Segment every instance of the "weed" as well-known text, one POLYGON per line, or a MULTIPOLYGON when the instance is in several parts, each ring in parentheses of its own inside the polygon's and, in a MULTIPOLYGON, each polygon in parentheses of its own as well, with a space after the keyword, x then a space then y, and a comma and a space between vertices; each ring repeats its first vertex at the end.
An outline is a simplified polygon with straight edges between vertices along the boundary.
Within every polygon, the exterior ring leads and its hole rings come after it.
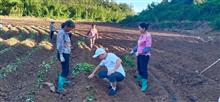
POLYGON ((123 63, 122 63, 124 67, 128 68, 126 67, 131 68, 135 67, 135 57, 134 57, 130 55, 124 55, 122 58, 123 63))
POLYGON ((91 72, 95 66, 91 64, 87 63, 80 63, 78 64, 73 68, 72 75, 75 76, 81 72, 91 72))

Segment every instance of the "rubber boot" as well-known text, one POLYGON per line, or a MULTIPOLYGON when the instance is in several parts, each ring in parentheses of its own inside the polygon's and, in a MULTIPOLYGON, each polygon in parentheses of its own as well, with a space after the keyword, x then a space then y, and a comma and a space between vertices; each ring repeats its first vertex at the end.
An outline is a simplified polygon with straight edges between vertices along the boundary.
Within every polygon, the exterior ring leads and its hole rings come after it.
POLYGON ((59 93, 63 91, 64 90, 64 86, 65 78, 59 75, 57 85, 57 92, 59 92, 59 93))
POLYGON ((146 92, 146 91, 148 87, 148 83, 147 79, 142 78, 141 81, 141 90, 142 92, 146 92))
MULTIPOLYGON (((66 77, 64 83, 64 84, 68 84, 67 85, 71 83, 71 81, 69 81, 66 77)), ((61 76, 61 73, 57 74, 60 76, 61 76)))

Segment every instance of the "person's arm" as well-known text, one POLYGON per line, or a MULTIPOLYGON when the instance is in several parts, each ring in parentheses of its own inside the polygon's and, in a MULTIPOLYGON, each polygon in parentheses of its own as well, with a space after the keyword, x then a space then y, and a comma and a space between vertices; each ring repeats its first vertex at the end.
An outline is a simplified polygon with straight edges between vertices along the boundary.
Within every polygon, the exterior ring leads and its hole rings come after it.
POLYGON ((60 31, 57 38, 58 40, 57 39, 58 43, 58 49, 60 57, 61 62, 64 62, 65 61, 63 56, 63 52, 64 42, 62 36, 63 35, 60 31))
POLYGON ((58 49, 57 49, 61 55, 63 53, 62 48, 63 50, 63 39, 61 38, 62 34, 61 35, 60 31, 57 37, 58 40, 57 41, 58 45, 57 43, 58 49))
POLYGON ((118 70, 121 65, 122 61, 120 58, 118 60, 117 58, 116 64, 114 68, 115 69, 113 69, 107 73, 109 74, 107 75, 110 75, 118 70))
POLYGON ((145 47, 142 51, 143 54, 147 54, 149 51, 150 53, 151 47, 145 47))
POLYGON ((137 44, 133 49, 134 52, 137 52, 138 46, 137 44))
POLYGON ((146 44, 143 50, 142 51, 143 54, 146 54, 150 52, 151 51, 152 39, 150 35, 149 35, 147 36, 146 36, 145 40, 145 44, 146 44))
POLYGON ((100 65, 97 65, 95 69, 93 71, 88 77, 89 79, 93 78, 96 72, 100 69, 100 65))

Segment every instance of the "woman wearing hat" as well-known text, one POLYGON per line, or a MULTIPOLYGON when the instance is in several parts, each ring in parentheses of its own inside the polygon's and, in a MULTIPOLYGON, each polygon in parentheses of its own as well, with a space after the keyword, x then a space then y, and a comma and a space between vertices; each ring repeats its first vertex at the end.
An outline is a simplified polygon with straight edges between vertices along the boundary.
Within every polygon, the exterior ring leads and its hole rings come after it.
POLYGON ((106 67, 107 69, 107 71, 103 70, 99 72, 98 76, 103 79, 107 80, 110 84, 110 89, 108 95, 111 96, 115 95, 117 93, 117 89, 116 87, 117 83, 122 81, 123 79, 124 81, 125 76, 125 72, 121 63, 122 63, 122 60, 117 56, 113 53, 108 53, 102 48, 98 48, 95 52, 95 56, 94 54, 93 58, 97 58, 98 57, 101 61, 100 63, 88 77, 89 79, 93 78, 96 72, 102 67, 106 67))

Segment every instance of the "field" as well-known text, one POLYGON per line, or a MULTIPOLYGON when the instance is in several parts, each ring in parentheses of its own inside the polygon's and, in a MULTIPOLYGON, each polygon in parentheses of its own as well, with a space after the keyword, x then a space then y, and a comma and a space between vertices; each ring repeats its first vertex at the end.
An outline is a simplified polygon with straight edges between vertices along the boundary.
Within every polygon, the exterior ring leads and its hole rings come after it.
MULTIPOLYGON (((81 102, 216 102, 220 94, 220 63, 218 63, 201 75, 199 73, 219 58, 220 54, 220 36, 219 32, 211 32, 208 34, 190 34, 152 31, 151 33, 153 37, 153 48, 149 68, 149 85, 148 92, 145 94, 140 91, 139 87, 134 81, 134 77, 136 69, 135 67, 126 67, 127 78, 119 84, 120 91, 116 96, 110 97, 107 94, 107 83, 95 77, 92 81, 87 79, 90 70, 85 71, 81 71, 75 75, 70 75, 69 79, 73 82, 69 86, 65 87, 66 91, 64 94, 58 94, 50 92, 49 87, 43 84, 47 82, 55 83, 58 74, 60 70, 60 64, 57 60, 56 56, 55 43, 56 40, 50 41, 49 36, 49 24, 47 20, 23 18, 22 19, 14 18, 1 18, 4 25, 12 24, 12 28, 4 27, 0 34, 0 101, 3 102, 81 102)), ((119 24, 101 23, 97 23, 97 27, 102 38, 98 39, 94 48, 102 47, 106 48, 109 52, 114 52, 122 58, 128 54, 133 46, 137 43, 137 39, 139 36, 138 30, 134 28, 121 27, 119 24)), ((98 60, 92 58, 95 49, 90 50, 87 41, 83 38, 92 23, 78 22, 73 35, 72 46, 73 44, 70 64, 71 72, 74 71, 74 65, 82 63, 88 63, 94 65, 98 64, 98 60)), ((56 28, 58 28, 62 21, 56 22, 56 28)))

